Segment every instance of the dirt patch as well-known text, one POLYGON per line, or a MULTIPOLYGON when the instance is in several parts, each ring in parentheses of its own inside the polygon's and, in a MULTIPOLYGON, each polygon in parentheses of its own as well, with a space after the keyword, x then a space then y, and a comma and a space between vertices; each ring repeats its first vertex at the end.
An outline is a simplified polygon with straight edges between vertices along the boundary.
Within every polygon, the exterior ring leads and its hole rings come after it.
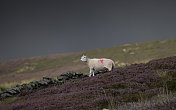
POLYGON ((76 65, 74 66, 68 66, 57 68, 56 68, 45 70, 40 71, 36 72, 25 73, 21 74, 14 74, 2 75, 0 78, 0 84, 7 83, 15 82, 19 82, 23 80, 27 80, 35 78, 36 79, 40 79, 45 76, 50 77, 54 77, 59 75, 64 72, 69 71, 74 71, 82 69, 88 67, 85 65, 76 65))

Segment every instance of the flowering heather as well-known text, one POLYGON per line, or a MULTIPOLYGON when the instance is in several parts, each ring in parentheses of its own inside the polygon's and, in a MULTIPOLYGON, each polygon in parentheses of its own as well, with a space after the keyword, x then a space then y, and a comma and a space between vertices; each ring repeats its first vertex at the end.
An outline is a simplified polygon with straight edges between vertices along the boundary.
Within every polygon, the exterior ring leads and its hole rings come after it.
POLYGON ((163 87, 167 86, 170 91, 176 91, 176 79, 175 81, 176 75, 176 57, 171 57, 162 59, 153 60, 145 64, 136 64, 122 68, 117 68, 110 72, 103 74, 97 75, 93 77, 87 77, 60 85, 51 87, 44 89, 39 90, 23 96, 19 96, 19 99, 16 100, 7 104, 2 104, 2 109, 9 110, 49 110, 101 110, 104 108, 108 108, 109 102, 113 100, 116 105, 125 103, 130 102, 135 102, 141 99, 149 98, 157 94, 163 87), (156 73, 161 72, 167 73, 161 77, 156 73))

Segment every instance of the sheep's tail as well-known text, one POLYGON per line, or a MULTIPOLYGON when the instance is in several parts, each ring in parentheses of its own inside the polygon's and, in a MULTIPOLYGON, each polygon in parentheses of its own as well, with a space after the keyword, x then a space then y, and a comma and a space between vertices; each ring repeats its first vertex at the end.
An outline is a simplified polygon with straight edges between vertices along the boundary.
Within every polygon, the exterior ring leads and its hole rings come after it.
POLYGON ((112 71, 115 67, 115 64, 113 60, 112 63, 112 71))

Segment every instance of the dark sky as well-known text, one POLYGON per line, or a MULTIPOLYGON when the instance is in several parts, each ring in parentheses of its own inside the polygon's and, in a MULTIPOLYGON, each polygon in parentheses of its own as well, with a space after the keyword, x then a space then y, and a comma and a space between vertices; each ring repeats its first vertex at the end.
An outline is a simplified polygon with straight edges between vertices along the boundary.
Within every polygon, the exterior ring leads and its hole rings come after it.
POLYGON ((0 3, 0 61, 5 60, 20 58, 46 55, 60 53, 76 52, 91 49, 107 47, 129 43, 133 43, 137 42, 155 40, 162 40, 167 39, 176 38, 176 0, 107 0, 55 0, 57 1, 49 0, 1 0, 0 3))

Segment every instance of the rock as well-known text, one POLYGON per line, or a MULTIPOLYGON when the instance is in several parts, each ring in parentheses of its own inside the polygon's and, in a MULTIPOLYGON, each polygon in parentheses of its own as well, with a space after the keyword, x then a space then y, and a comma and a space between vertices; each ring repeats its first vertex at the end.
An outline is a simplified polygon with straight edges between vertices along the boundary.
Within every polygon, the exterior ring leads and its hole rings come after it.
POLYGON ((57 80, 61 81, 62 80, 66 80, 70 79, 66 76, 61 75, 57 77, 57 80))
POLYGON ((57 78, 59 82, 65 82, 70 79, 68 78, 70 77, 64 76, 58 76, 57 78))
POLYGON ((51 81, 53 84, 57 83, 57 80, 53 78, 52 77, 51 81))
POLYGON ((70 81, 77 79, 84 78, 84 77, 88 77, 88 75, 84 75, 84 74, 79 72, 75 72, 69 71, 70 72, 65 72, 61 74, 61 75, 56 78, 58 79, 46 77, 43 77, 43 79, 38 81, 34 81, 26 84, 18 85, 15 87, 10 88, 5 91, 4 92, 0 94, 0 100, 5 98, 14 96, 15 95, 23 93, 23 91, 26 91, 26 93, 35 89, 37 89, 49 86, 50 85, 59 85, 64 83, 70 81))
POLYGON ((32 89, 37 89, 39 87, 37 82, 32 82, 28 84, 30 85, 32 89))
POLYGON ((37 83, 42 86, 44 85, 48 85, 46 84, 48 83, 42 80, 37 83))
POLYGON ((57 78, 58 82, 62 82, 60 83, 66 82, 70 80, 77 79, 83 77, 83 73, 71 72, 66 72, 64 73, 63 73, 59 76, 57 78))
POLYGON ((43 77, 43 80, 47 81, 49 84, 55 84, 57 82, 56 79, 53 78, 43 77))
POLYGON ((18 93, 21 91, 19 87, 15 87, 12 89, 18 93))
POLYGON ((0 95, 0 99, 3 99, 8 97, 12 97, 12 95, 8 93, 4 93, 0 95))
POLYGON ((46 86, 47 85, 51 84, 51 81, 49 80, 43 80, 41 81, 45 82, 46 86))
POLYGON ((34 89, 33 88, 31 84, 30 83, 26 85, 26 88, 30 90, 34 89))
POLYGON ((24 87, 21 85, 17 85, 16 87, 21 91, 24 87))
POLYGON ((73 76, 72 72, 65 72, 67 73, 63 73, 59 76, 64 76, 70 78, 73 76))
POLYGON ((50 80, 52 78, 47 77, 43 77, 43 80, 50 80))
POLYGON ((79 78, 83 76, 83 73, 80 73, 77 72, 73 73, 73 78, 76 78, 74 79, 79 78))
POLYGON ((19 93, 18 88, 17 88, 13 87, 15 88, 10 88, 3 92, 5 93, 9 93, 10 95, 14 95, 18 93, 19 93))
POLYGON ((80 78, 89 77, 89 74, 88 76, 89 73, 84 75, 80 78))

